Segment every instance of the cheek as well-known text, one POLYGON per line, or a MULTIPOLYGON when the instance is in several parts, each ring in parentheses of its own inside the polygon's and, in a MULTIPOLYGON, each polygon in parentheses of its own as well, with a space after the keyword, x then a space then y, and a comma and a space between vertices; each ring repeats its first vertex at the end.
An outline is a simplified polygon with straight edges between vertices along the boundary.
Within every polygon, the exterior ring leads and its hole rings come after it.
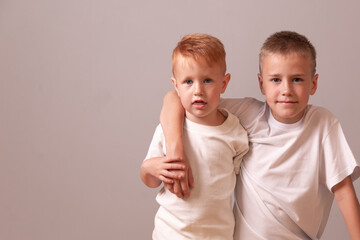
POLYGON ((311 90, 309 89, 305 89, 301 90, 297 92, 298 96, 300 96, 304 99, 308 98, 310 94, 311 90))
POLYGON ((304 102, 308 102, 309 98, 309 96, 310 92, 307 92, 303 94, 302 97, 302 98, 304 102))
POLYGON ((221 92, 222 92, 220 88, 215 88, 217 89, 212 89, 212 90, 208 92, 208 96, 212 96, 210 97, 215 100, 220 99, 221 92))
POLYGON ((276 91, 276 88, 274 86, 270 85, 270 84, 268 81, 267 83, 263 83, 262 87, 261 88, 262 95, 263 94, 267 96, 274 95, 276 91))
POLYGON ((181 94, 180 98, 182 103, 185 104, 187 104, 192 101, 192 95, 187 91, 183 91, 181 94))
POLYGON ((273 89, 265 88, 263 88, 263 91, 262 91, 264 95, 266 95, 267 100, 268 98, 270 99, 275 97, 279 94, 276 93, 278 92, 273 89))

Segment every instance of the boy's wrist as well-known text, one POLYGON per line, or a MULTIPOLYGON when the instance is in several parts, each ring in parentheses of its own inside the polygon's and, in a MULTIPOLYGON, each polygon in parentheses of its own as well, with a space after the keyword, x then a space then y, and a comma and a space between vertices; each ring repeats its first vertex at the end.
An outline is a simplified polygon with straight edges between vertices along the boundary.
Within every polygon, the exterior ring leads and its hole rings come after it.
POLYGON ((175 139, 173 140, 168 142, 166 145, 167 156, 171 158, 178 158, 182 160, 184 159, 184 150, 183 141, 182 137, 177 138, 179 139, 175 139))

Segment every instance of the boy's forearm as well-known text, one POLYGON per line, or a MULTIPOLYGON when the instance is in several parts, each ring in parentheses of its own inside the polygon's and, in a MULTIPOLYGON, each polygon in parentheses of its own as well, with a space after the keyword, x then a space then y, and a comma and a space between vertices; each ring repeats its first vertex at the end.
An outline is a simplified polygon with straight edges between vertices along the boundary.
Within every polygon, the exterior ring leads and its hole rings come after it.
POLYGON ((182 157, 183 151, 183 141, 182 137, 183 129, 184 113, 184 109, 176 92, 177 91, 171 91, 165 95, 163 100, 163 104, 160 116, 160 122, 162 126, 166 141, 166 146, 167 154, 171 156, 182 157))
POLYGON ((351 177, 347 177, 341 182, 335 186, 334 185, 333 192, 334 192, 336 201, 343 216, 351 239, 360 239, 360 206, 352 182, 351 177))
POLYGON ((163 105, 160 116, 160 122, 162 126, 165 138, 166 144, 166 152, 167 156, 179 159, 183 161, 186 165, 185 174, 184 178, 178 181, 175 181, 170 190, 172 192, 181 198, 185 196, 190 197, 190 188, 194 187, 193 179, 192 175, 191 168, 186 158, 184 150, 183 139, 183 124, 185 116, 185 111, 177 94, 175 90, 166 94, 163 100, 163 105))

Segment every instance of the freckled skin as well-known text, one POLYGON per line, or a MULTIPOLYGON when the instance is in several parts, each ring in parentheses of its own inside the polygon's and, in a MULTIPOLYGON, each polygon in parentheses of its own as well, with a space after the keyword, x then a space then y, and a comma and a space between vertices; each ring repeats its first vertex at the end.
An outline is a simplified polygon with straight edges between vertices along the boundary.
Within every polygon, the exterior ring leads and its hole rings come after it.
POLYGON ((173 84, 180 98, 181 102, 185 109, 187 118, 192 121, 200 124, 209 125, 218 125, 222 123, 224 119, 223 115, 217 110, 220 99, 220 95, 225 92, 228 83, 230 79, 230 74, 224 75, 224 70, 217 63, 212 66, 209 66, 206 61, 200 59, 196 61, 192 58, 180 56, 174 69, 174 76, 172 79, 173 84))

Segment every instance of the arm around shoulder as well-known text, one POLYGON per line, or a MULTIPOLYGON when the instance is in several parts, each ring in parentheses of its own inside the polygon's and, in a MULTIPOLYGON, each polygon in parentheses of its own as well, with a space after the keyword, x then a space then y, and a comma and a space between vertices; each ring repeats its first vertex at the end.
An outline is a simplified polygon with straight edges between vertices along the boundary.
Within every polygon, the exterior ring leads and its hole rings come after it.
POLYGON ((177 94, 176 91, 170 91, 164 96, 163 103, 160 116, 160 121, 164 134, 166 141, 166 146, 167 154, 172 156, 179 155, 175 157, 181 157, 183 153, 183 143, 182 139, 183 129, 183 124, 185 116, 185 111, 177 94))
POLYGON ((191 191, 188 189, 194 187, 193 182, 194 182, 190 165, 187 160, 184 150, 183 139, 183 125, 185 117, 185 111, 182 105, 179 97, 175 90, 167 93, 164 97, 160 117, 160 121, 163 131, 165 137, 166 145, 166 151, 168 157, 178 159, 184 163, 186 167, 185 170, 185 174, 184 178, 179 181, 175 181, 173 186, 168 186, 168 188, 171 192, 175 193, 178 197, 189 196, 191 191))

